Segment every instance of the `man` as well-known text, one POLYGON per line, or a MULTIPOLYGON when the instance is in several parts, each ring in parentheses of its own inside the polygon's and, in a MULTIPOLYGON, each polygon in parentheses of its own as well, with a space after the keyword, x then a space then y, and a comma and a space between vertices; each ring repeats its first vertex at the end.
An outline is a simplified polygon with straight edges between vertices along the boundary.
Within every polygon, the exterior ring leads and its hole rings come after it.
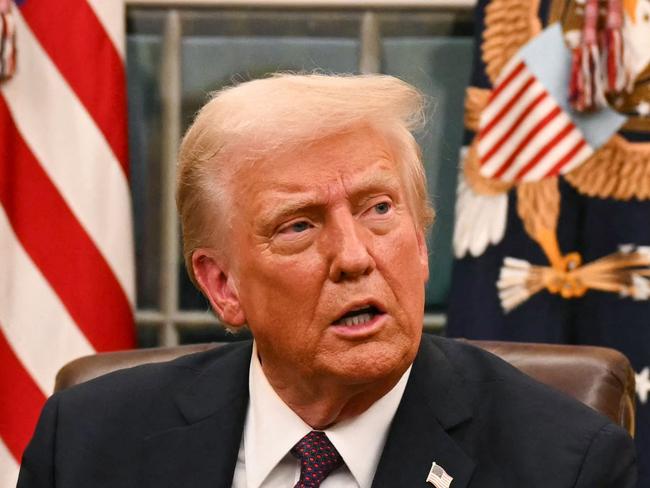
POLYGON ((52 396, 45 408, 33 440, 25 454, 18 487, 62 487, 388 487, 633 487, 635 457, 630 437, 602 416, 540 385, 489 354, 453 341, 421 336, 425 282, 429 276, 425 232, 432 219, 418 147, 410 132, 422 124, 423 97, 407 84, 387 76, 346 77, 279 75, 218 92, 199 113, 184 139, 180 155, 178 198, 188 271, 222 320, 235 330, 247 325, 256 340, 159 364, 117 372, 52 396))

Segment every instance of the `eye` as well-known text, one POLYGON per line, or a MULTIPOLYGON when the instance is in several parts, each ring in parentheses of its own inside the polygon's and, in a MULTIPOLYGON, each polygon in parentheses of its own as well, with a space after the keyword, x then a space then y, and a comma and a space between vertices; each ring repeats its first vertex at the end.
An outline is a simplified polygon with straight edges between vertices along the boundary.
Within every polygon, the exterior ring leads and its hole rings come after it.
POLYGON ((392 206, 390 202, 384 201, 374 205, 375 212, 382 215, 388 213, 390 210, 392 206))
POLYGON ((308 221, 303 220, 297 221, 289 224, 281 228, 279 232, 284 234, 291 233, 301 233, 306 231, 312 227, 312 226, 308 221))

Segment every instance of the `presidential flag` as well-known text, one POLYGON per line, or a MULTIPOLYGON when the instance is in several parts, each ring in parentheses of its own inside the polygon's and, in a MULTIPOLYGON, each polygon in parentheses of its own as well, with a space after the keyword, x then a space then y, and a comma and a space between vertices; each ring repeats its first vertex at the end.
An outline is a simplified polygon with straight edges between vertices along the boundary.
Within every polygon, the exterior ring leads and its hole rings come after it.
POLYGON ((455 260, 449 301, 447 335, 479 339, 599 345, 616 348, 628 356, 636 373, 637 410, 635 439, 638 449, 640 486, 650 486, 650 227, 650 32, 650 2, 643 0, 617 1, 613 0, 479 0, 476 12, 476 56, 465 105, 466 144, 456 206, 454 242, 455 260))
POLYGON ((121 1, 89 0, 23 1, 13 4, 5 0, 2 18, 2 80, 0 84, 0 486, 15 486, 21 455, 33 432, 40 409, 53 390, 55 374, 66 362, 83 355, 134 346, 133 312, 134 300, 134 276, 127 150, 124 51, 124 7, 121 1))

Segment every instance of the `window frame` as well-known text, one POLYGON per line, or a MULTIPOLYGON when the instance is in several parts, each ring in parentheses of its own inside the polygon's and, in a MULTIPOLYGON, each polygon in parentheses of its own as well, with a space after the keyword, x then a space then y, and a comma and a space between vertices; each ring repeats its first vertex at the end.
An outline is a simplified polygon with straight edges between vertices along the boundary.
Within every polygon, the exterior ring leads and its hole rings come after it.
MULTIPOLYGON (((195 8, 248 8, 316 10, 330 9, 341 10, 353 9, 363 11, 359 37, 361 48, 359 59, 359 72, 364 73, 377 72, 380 65, 380 37, 375 10, 414 10, 462 12, 466 13, 475 6, 476 0, 185 0, 125 0, 126 7, 146 7, 167 9, 163 34, 161 70, 161 126, 162 130, 161 167, 161 263, 159 287, 159 309, 135 309, 135 320, 138 328, 156 328, 159 346, 173 346, 179 344, 179 327, 195 328, 224 325, 209 311, 190 311, 179 309, 179 282, 178 271, 181 258, 179 227, 175 201, 175 175, 176 159, 182 134, 181 111, 182 94, 181 51, 182 32, 181 23, 181 10, 195 8)), ((436 333, 442 332, 446 319, 446 313, 424 313, 424 331, 436 333)))

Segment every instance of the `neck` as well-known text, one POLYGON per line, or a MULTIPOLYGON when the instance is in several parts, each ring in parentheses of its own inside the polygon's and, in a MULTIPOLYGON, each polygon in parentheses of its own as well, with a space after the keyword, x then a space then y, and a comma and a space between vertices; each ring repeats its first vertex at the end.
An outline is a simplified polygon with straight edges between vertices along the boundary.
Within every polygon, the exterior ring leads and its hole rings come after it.
POLYGON ((279 376, 270 368, 265 368, 263 363, 262 368, 269 382, 278 395, 303 421, 316 430, 322 430, 344 420, 356 417, 364 412, 393 388, 403 375, 404 371, 397 371, 386 377, 366 382, 347 384, 335 380, 320 378, 300 378, 293 381, 282 381, 278 379, 285 376, 279 376))

